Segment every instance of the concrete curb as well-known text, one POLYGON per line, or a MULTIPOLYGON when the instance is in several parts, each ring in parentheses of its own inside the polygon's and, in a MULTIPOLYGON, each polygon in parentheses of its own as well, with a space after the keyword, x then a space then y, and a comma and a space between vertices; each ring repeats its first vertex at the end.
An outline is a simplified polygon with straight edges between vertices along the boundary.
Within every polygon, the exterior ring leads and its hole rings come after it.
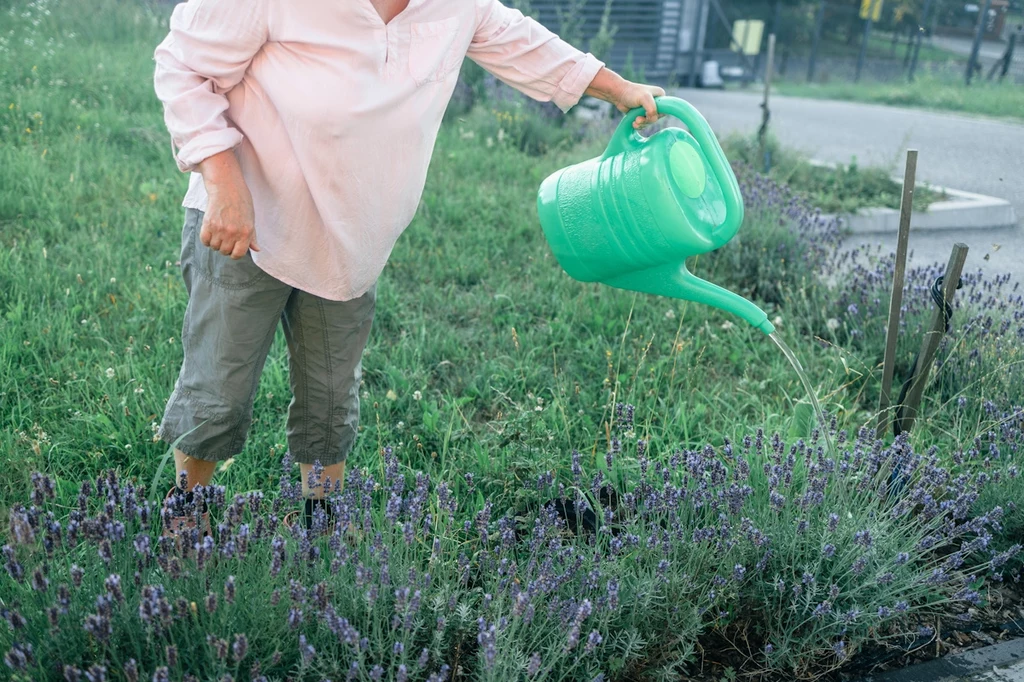
MULTIPOLYGON (((1013 227, 1017 225, 1017 217, 1011 202, 1002 199, 960 190, 926 184, 930 189, 945 193, 950 199, 932 203, 925 212, 915 211, 911 219, 911 230, 955 230, 987 229, 1013 227)), ((891 208, 874 207, 862 209, 857 213, 838 216, 843 228, 854 234, 894 233, 898 231, 899 221, 899 211, 891 208)), ((828 167, 833 165, 812 160, 813 165, 828 167)), ((893 180, 902 185, 902 178, 893 176, 893 180)))
POLYGON ((1024 661, 1024 639, 1016 639, 949 656, 905 668, 863 678, 857 682, 953 682, 961 679, 965 676, 991 671, 993 667, 1001 667, 1024 661))

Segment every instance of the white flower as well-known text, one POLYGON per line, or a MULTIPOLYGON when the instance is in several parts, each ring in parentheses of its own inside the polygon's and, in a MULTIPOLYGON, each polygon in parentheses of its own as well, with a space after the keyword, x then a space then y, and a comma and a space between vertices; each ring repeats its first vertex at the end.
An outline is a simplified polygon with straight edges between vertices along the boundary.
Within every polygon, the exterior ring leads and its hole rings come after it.
POLYGON ((666 319, 674 319, 675 315, 675 314, 674 310, 670 309, 666 311, 665 316, 666 319))
POLYGON ((782 325, 783 321, 781 316, 779 315, 778 315, 773 318, 772 323, 773 325, 778 326, 782 325))
POLYGON ((730 321, 726 320, 728 321, 723 322, 721 326, 722 331, 727 331, 733 328, 734 324, 730 321))
POLYGON ((134 389, 134 393, 137 395, 144 393, 144 389, 142 387, 138 387, 134 389))
POLYGON ((829 318, 826 323, 827 328, 831 331, 835 331, 839 328, 840 324, 839 320, 835 318, 829 318))
POLYGON ((107 368, 105 373, 108 379, 109 378, 114 378, 115 376, 115 370, 112 368, 107 368))
POLYGON ((414 400, 419 401, 422 399, 422 395, 421 391, 418 390, 414 391, 413 396, 412 396, 414 400))
POLYGON ((389 389, 386 394, 386 399, 390 401, 394 401, 397 400, 397 395, 394 390, 390 389, 389 389))

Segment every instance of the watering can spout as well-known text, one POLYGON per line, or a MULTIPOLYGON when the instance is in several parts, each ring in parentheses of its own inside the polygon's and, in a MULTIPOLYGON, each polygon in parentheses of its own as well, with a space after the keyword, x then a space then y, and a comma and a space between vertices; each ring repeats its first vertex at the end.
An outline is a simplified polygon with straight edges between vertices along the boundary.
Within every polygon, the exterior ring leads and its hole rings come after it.
POLYGON ((693 275, 686 267, 685 263, 660 265, 643 271, 624 274, 604 281, 605 284, 618 288, 697 302, 712 306, 733 314, 769 336, 776 330, 764 311, 750 301, 728 290, 693 275))

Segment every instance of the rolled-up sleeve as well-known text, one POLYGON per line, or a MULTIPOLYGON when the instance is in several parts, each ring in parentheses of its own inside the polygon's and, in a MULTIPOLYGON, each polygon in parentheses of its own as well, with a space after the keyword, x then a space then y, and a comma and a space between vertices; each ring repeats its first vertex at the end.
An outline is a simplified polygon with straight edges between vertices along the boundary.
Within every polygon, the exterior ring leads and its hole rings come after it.
POLYGON ((477 26, 467 56, 505 83, 539 101, 553 101, 564 113, 573 108, 604 64, 591 54, 583 52, 564 41, 532 18, 526 17, 519 11, 505 6, 497 0, 477 0, 477 26))
POLYGON ((164 120, 170 134, 178 168, 183 172, 192 171, 203 159, 241 144, 243 133, 231 125, 226 115, 229 104, 225 93, 240 82, 253 58, 267 40, 267 20, 264 0, 189 0, 175 7, 170 20, 170 32, 155 50, 154 89, 164 108, 164 120))

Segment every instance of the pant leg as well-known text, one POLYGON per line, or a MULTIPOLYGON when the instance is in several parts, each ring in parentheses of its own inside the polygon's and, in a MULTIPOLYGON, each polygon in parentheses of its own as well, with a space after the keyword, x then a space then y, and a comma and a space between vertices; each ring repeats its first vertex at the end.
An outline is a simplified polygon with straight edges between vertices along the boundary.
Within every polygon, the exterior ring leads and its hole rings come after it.
POLYGON ((198 238, 204 214, 196 209, 187 209, 183 235, 181 263, 183 277, 189 296, 181 335, 184 358, 174 390, 168 401, 159 432, 160 438, 170 444, 177 442, 178 449, 200 460, 219 461, 232 457, 242 450, 251 424, 253 403, 259 380, 282 312, 293 289, 260 270, 248 253, 241 259, 233 260, 203 245, 198 238))
POLYGON ((353 300, 341 302, 327 300, 295 289, 284 310, 283 323, 289 351, 290 373, 293 398, 289 408, 287 433, 290 451, 296 462, 312 464, 318 461, 325 466, 345 461, 355 442, 359 420, 359 385, 362 371, 361 360, 369 335, 375 310, 376 288, 353 300))

